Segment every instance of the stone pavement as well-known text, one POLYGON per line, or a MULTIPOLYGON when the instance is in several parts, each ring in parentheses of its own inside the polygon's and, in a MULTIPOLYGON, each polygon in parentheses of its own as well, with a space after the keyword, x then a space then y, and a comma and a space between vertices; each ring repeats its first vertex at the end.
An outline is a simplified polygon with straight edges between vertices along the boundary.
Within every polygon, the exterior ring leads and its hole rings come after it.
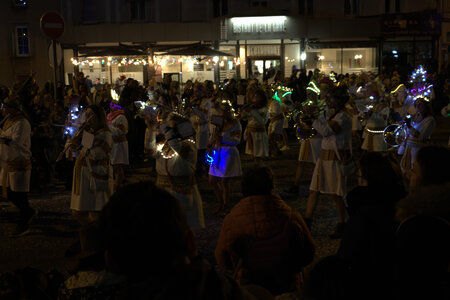
MULTIPOLYGON (((17 217, 17 211, 6 202, 0 200, 0 208, 7 211, 0 214, 0 273, 28 266, 38 268, 44 271, 55 269, 65 273, 69 270, 73 262, 64 258, 64 252, 77 238, 78 223, 72 218, 69 208, 70 198, 70 191, 64 190, 64 184, 60 183, 50 190, 39 193, 30 194, 30 201, 32 206, 38 209, 39 214, 31 226, 30 233, 22 237, 12 238, 8 237, 8 233, 14 228, 14 224, 10 222, 10 217, 17 217)), ((299 145, 297 141, 292 139, 289 149, 276 159, 267 160, 264 163, 272 168, 275 176, 275 189, 288 204, 303 214, 305 210, 308 190, 308 179, 301 188, 298 195, 288 194, 282 192, 292 182, 295 175, 299 145)), ((195 232, 200 255, 215 263, 214 251, 223 218, 217 216, 212 213, 216 206, 215 194, 205 179, 201 179, 199 183, 199 188, 202 195, 205 215, 206 228, 195 232)), ((335 253, 339 245, 339 240, 332 240, 327 237, 333 230, 337 217, 333 200, 327 197, 321 196, 318 205, 312 227, 312 234, 317 244, 316 261, 328 255, 335 253)), ((133 182, 139 180, 155 180, 148 164, 142 163, 127 170, 127 182, 133 182)), ((450 131, 450 119, 439 118, 434 141, 441 144, 447 144, 450 131)), ((232 206, 242 197, 239 180, 235 180, 232 184, 232 206)), ((242 160, 244 169, 252 163, 248 156, 243 155, 242 160)), ((309 179, 312 173, 312 167, 309 167, 304 178, 309 179)), ((350 185, 355 182, 354 178, 350 180, 350 185)))

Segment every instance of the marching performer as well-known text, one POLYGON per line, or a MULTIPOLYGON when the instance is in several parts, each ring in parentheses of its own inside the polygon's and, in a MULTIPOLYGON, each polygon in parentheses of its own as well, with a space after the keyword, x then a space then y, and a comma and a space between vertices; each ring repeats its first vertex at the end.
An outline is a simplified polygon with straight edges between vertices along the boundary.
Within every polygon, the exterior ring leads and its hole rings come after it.
POLYGON ((70 207, 75 218, 81 225, 85 225, 93 221, 97 221, 103 207, 109 199, 113 192, 113 172, 111 164, 113 141, 108 125, 106 115, 102 107, 95 105, 87 106, 85 123, 81 125, 78 133, 73 136, 70 142, 74 150, 81 147, 74 167, 71 200, 70 207))
POLYGON ((17 236, 25 234, 28 230, 30 221, 36 214, 36 210, 32 209, 29 204, 27 194, 30 188, 31 164, 31 153, 30 149, 31 143, 31 128, 30 124, 21 111, 21 107, 15 96, 11 96, 5 99, 2 105, 2 114, 4 117, 0 131, 0 145, 1 171, 0 175, 2 188, 2 197, 6 198, 10 201, 19 209, 20 215, 19 221, 13 235, 17 236))
POLYGON ((230 181, 231 179, 242 175, 241 162, 239 152, 236 146, 240 143, 242 129, 239 120, 234 117, 230 101, 224 101, 220 106, 220 116, 224 117, 222 124, 215 124, 211 140, 212 155, 210 157, 209 181, 213 185, 216 196, 219 202, 215 213, 222 214, 226 213, 227 205, 231 197, 230 181))
POLYGON ((155 154, 157 175, 156 184, 168 190, 174 197, 178 199, 186 214, 188 224, 191 229, 205 228, 202 201, 198 188, 195 176, 195 170, 197 158, 197 151, 194 142, 191 138, 195 133, 189 120, 181 115, 174 113, 170 113, 164 121, 160 129, 164 134, 164 138, 162 135, 157 136, 157 150, 155 154))
POLYGON ((248 122, 244 135, 244 139, 246 140, 246 144, 245 153, 251 155, 254 160, 269 156, 269 149, 268 138, 265 126, 269 118, 267 104, 267 96, 263 90, 256 90, 251 99, 251 104, 242 113, 242 118, 247 120, 248 122))
POLYGON ((400 164, 403 175, 410 171, 415 160, 418 150, 422 147, 427 144, 436 126, 436 121, 431 112, 432 112, 431 106, 425 99, 427 98, 420 97, 415 101, 414 105, 417 112, 415 116, 410 118, 406 118, 407 133, 407 137, 403 145, 399 147, 398 154, 402 156, 400 164))
POLYGON ((384 139, 384 130, 387 125, 387 120, 389 116, 389 108, 384 101, 381 103, 375 103, 369 106, 368 116, 366 123, 363 134, 363 142, 361 147, 363 150, 370 151, 380 152, 387 151, 387 145, 384 139))
POLYGON ((319 156, 321 148, 322 138, 320 134, 313 131, 312 124, 311 125, 313 115, 320 111, 322 104, 321 100, 319 100, 320 91, 311 80, 309 87, 306 91, 307 95, 307 100, 302 107, 296 121, 296 126, 297 136, 300 140, 300 146, 296 176, 293 184, 285 191, 289 193, 297 194, 299 191, 299 186, 307 163, 311 163, 315 164, 319 156))
POLYGON ((280 151, 279 144, 283 137, 283 132, 284 116, 282 110, 281 100, 279 96, 277 91, 271 100, 268 111, 269 115, 270 121, 268 128, 269 151, 271 157, 275 157, 279 155, 280 151))
POLYGON ((210 127, 209 122, 211 115, 211 110, 212 104, 210 98, 203 97, 200 101, 199 106, 192 109, 192 118, 194 127, 196 130, 196 134, 197 156, 198 154, 197 163, 197 175, 202 176, 206 168, 205 159, 206 149, 209 143, 210 135, 210 127))
POLYGON ((345 209, 343 197, 346 193, 346 181, 345 166, 351 159, 351 135, 352 123, 350 118, 345 111, 345 105, 349 98, 346 86, 339 86, 331 89, 327 101, 329 111, 326 116, 322 113, 318 119, 314 120, 313 126, 318 133, 322 135, 322 142, 320 155, 314 169, 312 180, 310 186, 310 192, 307 204, 305 219, 310 226, 312 217, 316 206, 319 193, 334 195, 339 221, 331 238, 338 238, 342 235, 345 222, 345 209))
POLYGON ((114 178, 114 190, 116 190, 122 183, 125 177, 124 168, 129 165, 128 148, 128 142, 126 136, 128 132, 128 122, 124 111, 121 106, 112 102, 110 104, 110 112, 107 117, 109 128, 111 132, 113 144, 112 150, 112 154, 111 165, 113 166, 114 178))

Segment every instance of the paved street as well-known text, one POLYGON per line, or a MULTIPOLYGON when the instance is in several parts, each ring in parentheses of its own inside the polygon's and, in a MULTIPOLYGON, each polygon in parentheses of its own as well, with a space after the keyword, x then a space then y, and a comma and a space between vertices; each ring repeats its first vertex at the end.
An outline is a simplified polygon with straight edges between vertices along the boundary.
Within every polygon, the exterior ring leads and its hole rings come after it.
MULTIPOLYGON (((32 224, 30 233, 23 237, 13 238, 8 237, 8 233, 13 229, 14 225, 8 219, 17 215, 16 210, 4 201, 0 201, 0 207, 7 211, 0 214, 0 273, 28 266, 36 267, 44 271, 48 271, 54 268, 65 273, 71 266, 71 262, 64 258, 64 252, 77 238, 78 223, 73 219, 69 211, 70 191, 66 191, 63 184, 59 182, 54 189, 37 194, 30 194, 31 205, 39 210, 39 214, 32 224)), ((298 142, 291 138, 290 149, 277 159, 264 162, 272 168, 275 175, 276 190, 288 204, 302 213, 305 211, 308 183, 306 179, 311 177, 312 167, 307 169, 305 180, 298 196, 282 192, 294 178, 297 163, 298 149, 298 142)), ((223 219, 212 214, 216 205, 215 199, 212 189, 205 180, 200 180, 199 185, 203 200, 205 214, 206 228, 196 233, 199 253, 211 261, 215 263, 213 254, 221 224, 223 219)), ((334 208, 334 200, 321 196, 312 227, 312 233, 317 243, 317 249, 316 260, 335 252, 339 244, 339 240, 331 240, 327 237, 332 231, 336 221, 337 215, 334 208)), ((127 181, 132 182, 144 179, 155 180, 148 165, 142 163, 129 169, 127 173, 127 181)), ((438 128, 434 137, 435 142, 446 144, 450 133, 449 119, 438 121, 438 128)), ((232 204, 237 202, 241 197, 239 181, 235 181, 232 186, 233 194, 232 204)), ((252 163, 247 156, 243 156, 242 159, 244 168, 252 163)), ((350 184, 354 183, 354 179, 350 179, 350 184)))

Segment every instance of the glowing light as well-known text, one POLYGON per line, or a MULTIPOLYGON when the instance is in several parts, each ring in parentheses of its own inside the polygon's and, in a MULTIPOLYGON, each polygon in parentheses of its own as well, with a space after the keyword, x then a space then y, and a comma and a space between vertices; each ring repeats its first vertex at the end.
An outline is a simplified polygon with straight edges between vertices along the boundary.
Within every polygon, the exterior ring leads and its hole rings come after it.
POLYGON ((393 91, 390 92, 392 93, 396 93, 401 87, 405 87, 403 86, 405 85, 401 84, 397 86, 397 88, 393 91))
POLYGON ((366 131, 373 134, 380 134, 384 133, 384 130, 372 130, 368 128, 365 128, 366 131))
POLYGON ((321 55, 317 58, 320 60, 324 60, 326 58, 322 55, 321 55))
POLYGON ((306 56, 307 58, 306 53, 307 52, 302 52, 300 56, 300 58, 302 61, 306 60, 306 56))
POLYGON ((214 158, 216 154, 216 150, 212 150, 212 155, 210 155, 207 151, 206 155, 205 160, 207 164, 212 165, 214 161, 214 158))
POLYGON ((397 50, 392 50, 392 54, 397 54, 398 53, 397 50))
POLYGON ((219 57, 218 56, 214 56, 213 58, 213 62, 216 63, 219 61, 219 57))

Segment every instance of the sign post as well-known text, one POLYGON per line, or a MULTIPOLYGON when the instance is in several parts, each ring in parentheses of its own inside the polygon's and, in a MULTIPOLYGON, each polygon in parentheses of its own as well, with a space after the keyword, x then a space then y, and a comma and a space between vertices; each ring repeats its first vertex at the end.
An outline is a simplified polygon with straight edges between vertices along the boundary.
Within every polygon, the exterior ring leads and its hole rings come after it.
POLYGON ((52 44, 49 50, 52 54, 48 56, 53 58, 53 68, 54 72, 53 77, 54 92, 54 96, 55 102, 57 95, 57 82, 56 84, 57 76, 57 68, 59 64, 57 57, 58 56, 57 51, 57 40, 61 37, 64 32, 64 20, 61 15, 57 12, 47 12, 41 17, 40 22, 41 29, 48 37, 52 39, 52 44))

